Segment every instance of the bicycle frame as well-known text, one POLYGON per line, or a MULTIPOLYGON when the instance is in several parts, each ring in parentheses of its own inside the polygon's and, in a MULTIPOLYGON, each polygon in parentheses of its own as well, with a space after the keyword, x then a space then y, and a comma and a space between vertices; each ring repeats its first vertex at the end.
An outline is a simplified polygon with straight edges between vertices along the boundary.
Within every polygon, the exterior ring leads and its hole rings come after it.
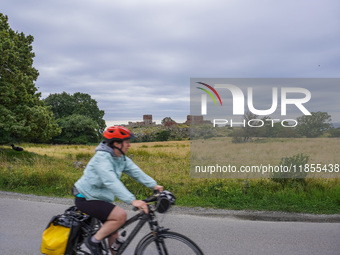
MULTIPOLYGON (((126 239, 122 243, 116 252, 116 255, 121 255, 136 236, 147 221, 148 222, 151 233, 150 232, 140 240, 136 247, 136 251, 142 245, 144 241, 150 239, 148 238, 153 237, 159 254, 163 254, 162 249, 168 255, 167 249, 164 245, 162 234, 165 234, 169 232, 169 228, 160 227, 156 219, 156 206, 155 208, 149 204, 147 204, 149 213, 147 214, 143 211, 135 215, 127 220, 116 232, 123 231, 126 233, 124 229, 131 224, 137 221, 138 222, 126 239)), ((81 237, 92 235, 101 227, 101 223, 97 218, 92 218, 91 224, 82 227, 85 234, 81 237)), ((108 235, 102 242, 102 251, 106 254, 111 254, 111 248, 108 244, 108 235)), ((149 198, 142 200, 148 203, 152 202, 156 202, 158 197, 159 193, 154 193, 154 195, 149 198)), ((83 244, 83 240, 81 240, 80 244, 76 247, 78 255, 79 254, 89 255, 88 252, 81 249, 81 245, 83 244)), ((124 232, 121 236, 125 237, 124 232)), ((169 207, 172 204, 168 204, 169 207)), ((135 207, 134 210, 138 210, 135 207)))
POLYGON ((155 216, 154 212, 151 210, 149 205, 149 214, 147 214, 143 212, 136 215, 128 219, 125 223, 119 230, 123 229, 129 225, 139 220, 138 224, 137 224, 126 239, 124 243, 120 246, 116 255, 121 255, 137 234, 148 220, 150 228, 153 233, 155 232, 154 226, 158 227, 158 223, 155 219, 154 221, 155 216))
MULTIPOLYGON (((180 244, 184 244, 190 251, 197 255, 203 255, 203 253, 197 245, 191 240, 185 236, 178 233, 169 231, 170 229, 159 226, 155 213, 149 206, 149 213, 147 214, 143 212, 139 213, 132 217, 127 220, 124 225, 119 228, 118 231, 125 231, 125 227, 126 227, 135 222, 138 221, 138 222, 126 239, 121 245, 115 255, 122 255, 127 247, 136 236, 147 221, 151 231, 142 238, 137 245, 135 249, 135 254, 146 254, 150 252, 145 253, 151 243, 155 243, 156 247, 152 247, 152 250, 157 249, 158 253, 162 255, 167 255, 173 252, 173 248, 176 247, 175 250, 179 247, 175 246, 170 246, 166 245, 165 240, 169 238, 171 240, 177 240, 180 244), (170 250, 167 249, 170 247, 170 250)), ((84 232, 80 237, 81 238, 87 237, 94 234, 100 227, 101 223, 98 219, 94 218, 89 218, 91 221, 91 223, 85 223, 82 227, 84 232)), ((103 254, 107 255, 111 254, 111 247, 108 246, 108 235, 102 242, 102 248, 103 254)), ((91 255, 86 251, 81 249, 81 247, 84 243, 83 244, 83 239, 81 239, 76 249, 76 254, 91 255)), ((125 236, 124 232, 121 236, 125 236)))
MULTIPOLYGON (((148 214, 143 213, 139 213, 132 217, 127 220, 124 225, 119 228, 118 231, 122 230, 129 225, 137 221, 139 221, 138 223, 133 229, 124 242, 119 248, 116 254, 117 255, 119 255, 123 253, 134 238, 147 221, 151 222, 150 223, 150 229, 153 224, 158 225, 158 223, 154 221, 153 222, 154 216, 155 215, 152 216, 148 214)), ((100 221, 95 218, 91 218, 91 223, 89 224, 84 223, 82 227, 84 232, 88 235, 92 235, 95 233, 95 229, 99 229, 101 224, 100 221)), ((102 243, 105 254, 111 254, 110 250, 111 248, 108 244, 107 240, 107 236, 103 241, 102 243)), ((81 249, 77 252, 80 252, 85 255, 90 255, 90 253, 81 249)))

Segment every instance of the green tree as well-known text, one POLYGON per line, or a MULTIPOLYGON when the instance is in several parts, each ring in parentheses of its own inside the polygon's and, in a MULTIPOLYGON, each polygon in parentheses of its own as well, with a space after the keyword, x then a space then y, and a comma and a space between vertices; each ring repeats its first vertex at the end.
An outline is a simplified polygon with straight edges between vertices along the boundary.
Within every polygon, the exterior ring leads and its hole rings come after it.
POLYGON ((96 122, 90 118, 86 117, 87 116, 77 114, 73 114, 64 118, 58 119, 59 126, 61 127, 62 131, 60 135, 53 139, 54 143, 71 144, 85 144, 98 142, 100 136, 97 131, 98 126, 96 122))
POLYGON ((326 112, 312 112, 311 115, 305 115, 301 117, 297 118, 298 125, 297 125, 296 129, 297 131, 300 135, 313 138, 313 137, 317 137, 323 134, 323 132, 331 128, 332 126, 330 122, 331 122, 331 116, 326 112))
POLYGON ((257 137, 261 135, 264 131, 264 129, 260 127, 262 123, 258 120, 258 115, 256 115, 250 112, 246 112, 244 115, 244 125, 239 128, 235 128, 233 132, 233 143, 238 143, 247 142, 251 141, 253 137, 257 137))
POLYGON ((329 131, 331 137, 340 137, 340 128, 331 128, 329 131))
POLYGON ((156 135, 156 136, 155 140, 158 141, 168 141, 170 137, 171 133, 170 130, 163 130, 159 132, 156 135))
POLYGON ((14 32, 9 26, 8 21, 8 17, 0 13, 0 142, 2 144, 14 141, 25 141, 46 142, 54 136, 59 134, 60 130, 55 120, 52 112, 44 104, 42 100, 40 100, 41 94, 37 93, 37 89, 34 82, 37 80, 39 73, 33 66, 33 59, 35 55, 32 51, 33 36, 29 35, 27 36, 23 33, 14 32))
POLYGON ((177 123, 170 117, 166 117, 162 119, 161 124, 164 125, 167 123, 177 123))
POLYGON ((74 111, 75 106, 75 101, 72 95, 69 94, 65 92, 64 92, 60 94, 56 93, 57 94, 51 94, 46 98, 44 100, 45 105, 49 106, 54 114, 55 118, 58 119, 72 115, 74 111))
POLYGON ((73 94, 73 97, 75 101, 75 108, 74 113, 86 116, 93 120, 94 121, 98 124, 98 129, 97 131, 101 134, 103 133, 106 127, 106 124, 104 119, 103 121, 104 112, 98 108, 97 101, 91 98, 91 96, 87 94, 78 92, 73 94))
POLYGON ((270 121, 265 121, 265 119, 263 119, 265 124, 262 131, 263 135, 261 136, 266 137, 278 137, 282 138, 297 137, 299 136, 294 127, 284 127, 289 125, 290 124, 286 121, 282 122, 285 126, 283 126, 280 122, 273 123, 270 121))
MULTIPOLYGON (((81 138, 79 140, 84 142, 76 142, 79 143, 98 142, 106 126, 104 119, 103 121, 104 112, 98 108, 96 100, 92 99, 90 95, 83 93, 78 92, 71 95, 65 92, 64 92, 60 94, 51 94, 44 100, 45 104, 50 107, 58 121, 59 125, 63 129, 62 133, 59 137, 55 139, 55 142, 71 143, 70 142, 70 137, 74 137, 71 140, 75 142, 75 138, 77 131, 73 132, 72 130, 68 129, 68 127, 73 128, 67 124, 72 123, 71 116, 73 117, 77 116, 77 119, 81 119, 80 116, 84 119, 81 121, 82 125, 88 125, 84 127, 86 132, 89 136, 89 140, 81 138), (93 135, 95 132, 95 136, 93 135)), ((84 130, 82 130, 78 135, 84 134, 84 130)))

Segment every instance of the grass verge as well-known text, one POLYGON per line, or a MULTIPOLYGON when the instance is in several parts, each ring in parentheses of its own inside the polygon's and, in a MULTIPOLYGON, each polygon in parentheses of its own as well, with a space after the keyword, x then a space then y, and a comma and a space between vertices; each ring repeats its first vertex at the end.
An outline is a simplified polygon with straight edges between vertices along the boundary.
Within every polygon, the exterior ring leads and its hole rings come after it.
MULTIPOLYGON (((269 179, 191 179, 189 173, 189 158, 190 152, 188 140, 179 142, 165 142, 133 144, 129 156, 148 174, 154 178, 167 189, 172 191, 177 196, 177 205, 207 207, 243 210, 259 210, 312 213, 319 214, 340 214, 340 179, 306 179, 305 183, 292 183, 284 186, 269 179)), ((74 183, 82 174, 82 169, 74 168, 73 161, 82 161, 86 163, 94 153, 95 146, 48 145, 24 144, 25 151, 17 152, 5 147, 0 148, 0 190, 40 195, 64 197, 70 197, 70 190, 74 183)), ((150 195, 150 190, 132 180, 129 176, 123 175, 122 180, 130 191, 140 199, 150 195)))

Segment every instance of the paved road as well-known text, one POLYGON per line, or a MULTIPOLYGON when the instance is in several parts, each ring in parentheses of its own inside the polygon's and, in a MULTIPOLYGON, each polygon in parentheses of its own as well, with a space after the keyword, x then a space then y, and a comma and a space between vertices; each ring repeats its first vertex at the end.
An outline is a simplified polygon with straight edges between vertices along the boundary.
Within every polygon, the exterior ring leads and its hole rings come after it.
MULTIPOLYGON (((200 246, 206 255, 212 254, 223 255, 234 254, 245 255, 253 254, 260 255, 308 255, 334 255, 339 254, 340 246, 339 238, 340 234, 340 223, 284 222, 242 220, 234 217, 206 217, 183 214, 177 212, 168 214, 161 218, 162 225, 169 227, 174 231, 187 235, 200 246)), ((0 254, 4 255, 21 254, 40 254, 41 235, 47 223, 54 214, 61 213, 71 204, 72 200, 60 203, 59 199, 54 202, 35 201, 5 196, 0 196, 0 254)), ((132 254, 133 248, 132 246, 127 254, 132 254)))

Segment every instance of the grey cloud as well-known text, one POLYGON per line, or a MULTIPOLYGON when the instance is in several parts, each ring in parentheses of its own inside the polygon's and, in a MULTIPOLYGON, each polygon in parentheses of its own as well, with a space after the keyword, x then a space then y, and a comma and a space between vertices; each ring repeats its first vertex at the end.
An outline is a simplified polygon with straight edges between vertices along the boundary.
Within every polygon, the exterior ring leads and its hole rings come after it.
MULTIPOLYGON (((69 93, 80 92, 91 94, 106 113, 105 120, 117 120, 129 118, 140 119, 142 113, 154 114, 160 120, 164 114, 183 119, 189 112, 189 77, 338 77, 340 48, 339 44, 340 34, 338 27, 340 19, 338 13, 340 3, 336 0, 270 1, 233 0, 229 1, 216 0, 208 1, 158 1, 154 0, 136 1, 65 1, 22 1, 3 0, 2 12, 9 16, 9 22, 12 28, 34 36, 35 40, 33 47, 36 56, 34 64, 39 71, 40 75, 36 83, 43 95, 65 91, 69 93)), ((332 101, 333 95, 327 95, 332 101)))

